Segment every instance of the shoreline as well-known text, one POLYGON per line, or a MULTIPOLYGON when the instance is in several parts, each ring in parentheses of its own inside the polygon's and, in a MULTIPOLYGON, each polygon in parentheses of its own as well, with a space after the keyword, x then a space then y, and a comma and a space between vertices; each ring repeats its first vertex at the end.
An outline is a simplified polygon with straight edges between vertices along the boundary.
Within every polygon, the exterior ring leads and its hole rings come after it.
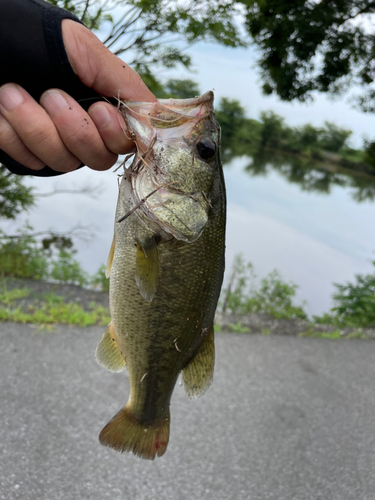
POLYGON ((227 331, 237 333, 253 334, 274 335, 308 337, 323 337, 335 339, 343 338, 344 339, 375 339, 375 328, 346 327, 341 328, 330 324, 324 324, 316 323, 298 318, 292 319, 278 319, 267 313, 253 313, 245 315, 239 315, 226 313, 225 315, 217 311, 215 318, 215 324, 222 332, 227 331))
MULTIPOLYGON (((223 332, 247 334, 253 334, 304 337, 315 337, 337 339, 375 339, 375 328, 361 328, 349 327, 341 328, 328 324, 320 324, 298 318, 292 319, 278 319, 266 313, 253 313, 245 315, 239 315, 227 313, 223 315, 219 310, 215 316, 215 333, 223 332)), ((10 290, 27 288, 30 293, 25 297, 15 300, 10 304, 3 304, 0 298, 0 307, 20 308, 25 311, 29 308, 41 305, 48 294, 54 294, 63 298, 66 303, 72 303, 82 307, 86 311, 91 311, 93 303, 107 310, 109 306, 109 294, 98 290, 88 289, 71 284, 61 284, 29 279, 0 278, 0 296, 2 289, 10 290)))

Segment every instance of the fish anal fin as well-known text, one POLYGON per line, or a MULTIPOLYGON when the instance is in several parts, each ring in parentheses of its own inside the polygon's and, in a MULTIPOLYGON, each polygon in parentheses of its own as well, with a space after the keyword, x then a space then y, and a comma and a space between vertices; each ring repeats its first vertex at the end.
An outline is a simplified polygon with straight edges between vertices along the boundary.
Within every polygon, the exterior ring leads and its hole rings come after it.
POLYGON ((207 390, 211 384, 213 379, 214 366, 215 361, 214 329, 212 325, 208 330, 207 334, 198 351, 195 356, 190 362, 182 371, 182 381, 185 389, 189 397, 194 398, 199 396, 207 390))
POLYGON ((157 244, 154 238, 150 238, 142 243, 137 239, 136 258, 136 265, 135 278, 138 289, 140 293, 147 302, 151 302, 156 292, 159 273, 159 265, 157 244))
POLYGON ((135 417, 127 406, 124 406, 103 429, 99 436, 99 440, 102 445, 110 447, 121 452, 131 452, 145 459, 154 460, 155 456, 162 456, 165 452, 168 444, 169 436, 170 417, 169 410, 164 419, 155 423, 146 425, 141 422, 135 417))
POLYGON ((102 366, 108 370, 112 372, 118 372, 123 371, 126 365, 126 362, 118 347, 113 328, 113 323, 111 322, 108 327, 97 347, 95 355, 97 362, 102 366))
POLYGON ((105 275, 107 279, 110 277, 111 269, 114 255, 115 247, 115 236, 114 234, 113 238, 109 253, 106 266, 105 275))

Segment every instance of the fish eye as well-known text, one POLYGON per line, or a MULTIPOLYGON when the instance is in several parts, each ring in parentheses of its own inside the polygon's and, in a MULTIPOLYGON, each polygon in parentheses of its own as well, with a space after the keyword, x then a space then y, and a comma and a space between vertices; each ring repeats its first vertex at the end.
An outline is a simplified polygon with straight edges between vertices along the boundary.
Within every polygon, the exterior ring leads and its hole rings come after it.
POLYGON ((205 138, 200 139, 196 146, 197 151, 202 160, 208 160, 213 158, 216 152, 216 146, 214 142, 209 138, 207 137, 203 137, 205 138))

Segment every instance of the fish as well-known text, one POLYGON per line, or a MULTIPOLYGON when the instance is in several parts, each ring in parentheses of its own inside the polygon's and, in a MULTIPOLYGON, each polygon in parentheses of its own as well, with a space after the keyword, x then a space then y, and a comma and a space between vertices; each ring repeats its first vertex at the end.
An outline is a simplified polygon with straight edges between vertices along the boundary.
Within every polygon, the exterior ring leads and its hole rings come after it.
POLYGON ((170 402, 175 385, 181 371, 183 385, 189 397, 197 397, 205 391, 212 383, 215 359, 214 334, 214 318, 223 278, 224 268, 226 205, 225 185, 220 157, 220 128, 214 113, 213 92, 207 92, 201 96, 189 99, 167 99, 152 103, 123 102, 120 107, 126 123, 126 132, 135 141, 136 151, 131 166, 125 167, 121 175, 114 227, 114 235, 108 259, 106 272, 109 279, 111 321, 96 350, 96 358, 99 364, 112 372, 119 372, 127 368, 129 376, 130 394, 126 404, 101 431, 99 438, 100 443, 121 452, 131 452, 145 459, 151 460, 164 454, 168 446, 170 425, 170 402))

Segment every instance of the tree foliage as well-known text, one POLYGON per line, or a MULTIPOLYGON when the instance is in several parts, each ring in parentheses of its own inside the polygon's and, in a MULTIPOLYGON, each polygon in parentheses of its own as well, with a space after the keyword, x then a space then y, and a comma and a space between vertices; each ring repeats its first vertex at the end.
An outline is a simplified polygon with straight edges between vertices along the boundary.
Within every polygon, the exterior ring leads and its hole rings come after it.
POLYGON ((331 323, 338 326, 345 327, 375 327, 375 262, 373 260, 374 272, 366 275, 357 274, 354 281, 343 284, 335 284, 336 291, 333 295, 334 305, 330 313, 326 313, 320 317, 313 318, 318 322, 323 323, 331 323))
POLYGON ((52 234, 49 238, 39 238, 33 235, 31 226, 27 226, 18 232, 18 236, 9 237, 0 230, 0 277, 25 278, 40 280, 52 279, 61 283, 69 283, 81 286, 88 285, 99 287, 103 290, 108 290, 108 281, 105 277, 105 270, 101 267, 95 275, 91 277, 83 270, 80 264, 74 257, 75 252, 71 239, 65 236, 52 234))
POLYGON ((199 41, 207 41, 216 42, 229 47, 244 46, 246 43, 235 20, 240 8, 239 2, 231 0, 212 0, 204 2, 200 0, 192 0, 185 2, 170 0, 49 0, 48 1, 71 12, 84 22, 89 29, 100 30, 99 35, 105 45, 117 55, 127 53, 127 62, 142 75, 153 75, 152 68, 159 65, 168 68, 181 64, 186 67, 191 66, 191 59, 185 52, 181 42, 188 46, 199 41))
POLYGON ((22 177, 17 176, 8 171, 5 167, 0 164, 0 218, 11 219, 15 219, 21 212, 30 208, 34 205, 35 201, 32 191, 32 188, 24 185, 22 181, 22 177))
POLYGON ((221 135, 222 155, 224 163, 233 158, 233 156, 252 155, 256 150, 260 142, 261 125, 258 121, 245 116, 245 110, 238 100, 234 100, 226 98, 222 98, 219 102, 215 112, 221 128, 221 135))
POLYGON ((286 101, 298 100, 305 101, 311 98, 313 91, 340 93, 347 91, 350 85, 356 84, 362 86, 364 90, 357 100, 358 105, 365 111, 374 111, 375 88, 373 83, 375 75, 375 38, 369 26, 371 14, 375 13, 375 2, 367 0, 294 0, 290 2, 277 0, 254 1, 242 0, 246 10, 246 28, 261 51, 259 62, 262 71, 263 91, 267 94, 275 93, 286 101))
POLYGON ((346 156, 350 150, 351 155, 357 151, 349 148, 348 139, 352 132, 342 128, 330 122, 325 122, 323 127, 315 127, 310 124, 298 127, 291 127, 286 124, 284 118, 270 110, 261 112, 259 121, 246 117, 245 112, 239 101, 226 98, 222 98, 219 102, 216 113, 222 132, 222 143, 224 155, 224 161, 230 160, 232 157, 244 155, 253 156, 267 148, 292 153, 301 153, 308 156, 312 153, 325 152, 335 153, 346 156))
MULTIPOLYGON (((355 275, 355 283, 348 283, 343 285, 335 284, 337 290, 333 297, 335 304, 333 310, 339 322, 348 326, 366 326, 375 325, 375 273, 366 275, 355 275)), ((375 267, 375 262, 372 263, 375 267)))
POLYGON ((184 99, 188 99, 192 97, 200 95, 200 90, 198 84, 194 81, 190 79, 168 79, 165 84, 161 86, 160 90, 156 91, 155 94, 159 99, 167 98, 184 99))

